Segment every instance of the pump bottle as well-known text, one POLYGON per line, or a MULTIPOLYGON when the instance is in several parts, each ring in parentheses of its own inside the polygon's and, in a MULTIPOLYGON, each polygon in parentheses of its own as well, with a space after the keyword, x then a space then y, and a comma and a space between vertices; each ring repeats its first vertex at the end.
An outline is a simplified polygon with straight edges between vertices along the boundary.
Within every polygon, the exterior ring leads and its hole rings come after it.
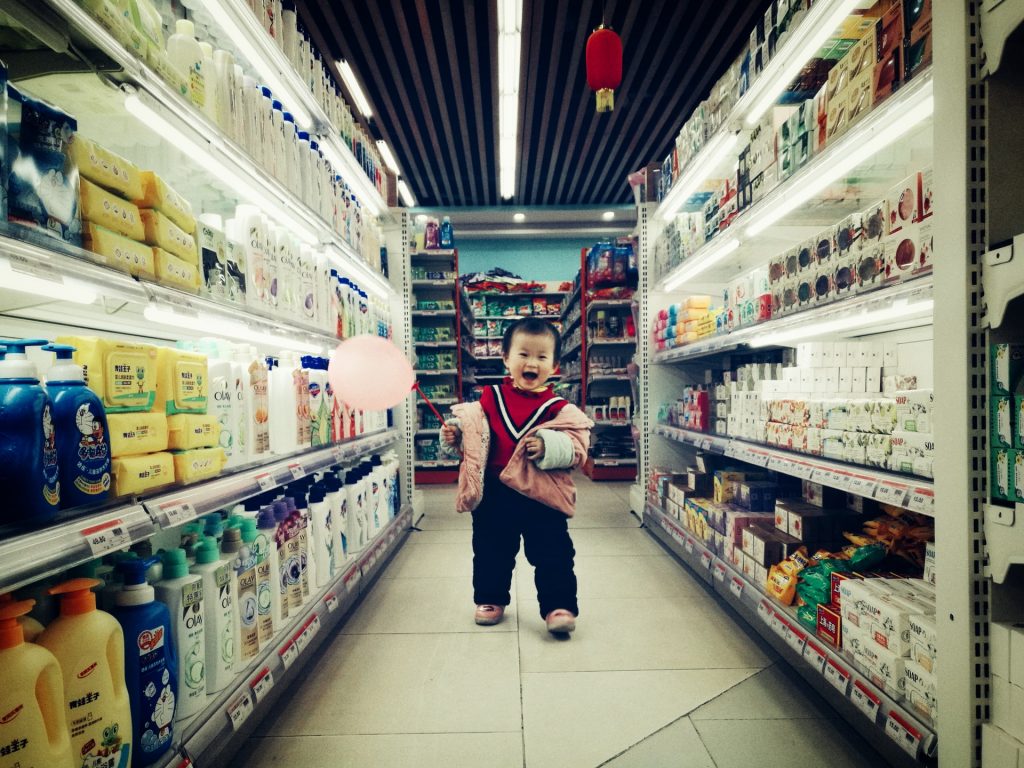
POLYGON ((207 689, 209 693, 216 693, 229 685, 233 677, 237 639, 235 635, 235 583, 231 568, 222 560, 216 540, 205 536, 196 547, 196 562, 190 569, 192 573, 201 577, 206 605, 205 644, 207 679, 207 689))
POLYGON ((205 628, 205 610, 202 580, 200 576, 189 574, 187 561, 184 550, 175 548, 163 551, 163 580, 155 585, 156 597, 168 607, 171 617, 172 638, 178 661, 178 693, 176 722, 181 722, 204 710, 206 702, 206 684, 205 661, 206 651, 205 628))

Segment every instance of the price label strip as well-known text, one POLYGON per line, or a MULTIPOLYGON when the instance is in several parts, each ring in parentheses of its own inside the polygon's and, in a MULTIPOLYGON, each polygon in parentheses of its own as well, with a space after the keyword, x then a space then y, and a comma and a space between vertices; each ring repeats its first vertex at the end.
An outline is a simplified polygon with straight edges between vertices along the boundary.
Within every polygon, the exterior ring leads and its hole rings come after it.
POLYGON ((915 488, 911 491, 908 503, 908 508, 914 511, 922 513, 930 516, 934 516, 934 493, 931 489, 915 488))
POLYGON ((326 596, 324 601, 327 607, 329 612, 333 613, 337 609, 339 602, 337 595, 333 593, 331 593, 326 596))
POLYGON ((265 472, 256 474, 254 478, 261 490, 268 490, 275 485, 273 477, 270 473, 265 472))
POLYGON ((730 581, 729 588, 731 593, 738 599, 742 598, 744 587, 744 582, 737 577, 733 577, 730 581))
POLYGON ((853 686, 850 691, 850 697, 853 702, 872 722, 876 722, 880 706, 880 698, 872 693, 859 681, 854 681, 853 686))
POLYGON ((691 555, 694 553, 694 543, 692 539, 687 536, 684 542, 684 548, 687 553, 691 555))
POLYGON ((824 675, 827 681, 838 691, 845 696, 849 687, 850 673, 838 665, 835 661, 828 659, 825 665, 824 671, 824 675))
POLYGON ((300 652, 299 648, 293 640, 289 640, 286 645, 281 648, 278 653, 281 659, 282 663, 286 670, 289 669, 298 657, 300 652))
POLYGON ((905 485, 888 481, 880 481, 875 490, 874 498, 880 502, 897 506, 903 507, 905 504, 909 488, 905 485))
POLYGON ((247 691, 241 698, 229 705, 227 712, 228 717, 232 725, 233 730, 237 731, 252 714, 254 707, 252 698, 247 691))
POLYGON ((130 546, 132 542, 130 534, 122 520, 118 518, 98 525, 83 529, 81 533, 85 539, 94 557, 98 557, 130 546))
POLYGON ((922 738, 922 734, 912 727, 894 712, 889 714, 885 726, 885 730, 888 736, 913 758, 917 758, 922 738))
POLYGON ((851 478, 849 483, 848 490, 853 493, 869 498, 873 498, 876 487, 876 481, 870 477, 862 475, 851 474, 851 478))
POLYGON ((301 464, 299 463, 292 463, 287 466, 294 480, 298 480, 305 477, 306 473, 301 464))
POLYGON ((268 667, 264 667, 260 674, 251 682, 250 686, 252 690, 257 704, 262 701, 274 686, 274 680, 271 672, 268 667))
POLYGON ((177 500, 160 505, 161 511, 166 515, 169 526, 174 527, 184 524, 194 519, 197 515, 196 511, 191 502, 177 500))
POLYGON ((771 624, 771 616, 773 612, 769 604, 764 599, 758 603, 758 615, 765 624, 771 624))
MULTIPOLYGON (((710 552, 705 551, 701 553, 701 562, 704 568, 710 570, 712 565, 712 556, 710 552)), ((724 577, 724 571, 723 573, 723 579, 724 577)))
POLYGON ((714 571, 714 576, 717 581, 724 583, 726 576, 726 566, 722 563, 716 563, 714 571))
POLYGON ((825 663, 827 658, 823 650, 819 648, 816 644, 808 640, 803 651, 803 658, 820 673, 823 673, 825 663))
POLYGON ((192 759, 185 753, 183 748, 179 754, 181 758, 180 762, 178 762, 175 768, 196 768, 196 765, 192 759))
POLYGON ((797 653, 801 655, 803 654, 807 641, 807 637, 805 633, 792 626, 789 639, 789 646, 797 653))

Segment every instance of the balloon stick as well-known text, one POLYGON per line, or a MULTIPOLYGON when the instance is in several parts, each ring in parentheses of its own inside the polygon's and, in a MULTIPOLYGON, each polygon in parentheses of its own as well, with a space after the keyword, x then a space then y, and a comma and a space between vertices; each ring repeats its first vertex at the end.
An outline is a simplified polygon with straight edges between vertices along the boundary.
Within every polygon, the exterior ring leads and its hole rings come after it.
POLYGON ((419 394, 425 402, 441 423, 443 427, 446 426, 446 422, 434 405, 422 390, 418 381, 415 381, 413 387, 419 394))

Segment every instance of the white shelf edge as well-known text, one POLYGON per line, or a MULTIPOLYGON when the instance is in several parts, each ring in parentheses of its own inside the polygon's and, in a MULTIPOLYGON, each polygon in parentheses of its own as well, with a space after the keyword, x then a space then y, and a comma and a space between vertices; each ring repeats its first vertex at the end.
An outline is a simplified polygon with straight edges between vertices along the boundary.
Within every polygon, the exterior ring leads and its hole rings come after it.
POLYGON ((654 433, 675 441, 742 461, 872 499, 919 512, 933 518, 937 515, 934 504, 934 482, 930 479, 895 474, 872 467, 842 463, 808 454, 800 454, 738 439, 697 432, 659 423, 654 428, 654 433))

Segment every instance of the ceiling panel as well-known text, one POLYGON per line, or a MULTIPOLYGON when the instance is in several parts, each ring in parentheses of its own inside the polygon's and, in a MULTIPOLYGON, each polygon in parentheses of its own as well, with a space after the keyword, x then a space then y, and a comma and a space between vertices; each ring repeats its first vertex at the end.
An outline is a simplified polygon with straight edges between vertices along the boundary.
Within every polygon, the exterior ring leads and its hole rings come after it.
POLYGON ((299 0, 299 11, 317 46, 333 60, 346 58, 358 76, 374 111, 370 133, 388 141, 419 205, 444 208, 511 204, 529 206, 580 206, 630 203, 627 174, 667 154, 682 123, 738 54, 756 19, 771 0, 652 0, 641 2, 618 0, 524 0, 516 198, 500 201, 497 159, 497 43, 496 2, 465 0, 299 0), (623 37, 623 85, 616 91, 614 112, 598 114, 585 76, 585 44, 590 32, 604 20, 623 37))

